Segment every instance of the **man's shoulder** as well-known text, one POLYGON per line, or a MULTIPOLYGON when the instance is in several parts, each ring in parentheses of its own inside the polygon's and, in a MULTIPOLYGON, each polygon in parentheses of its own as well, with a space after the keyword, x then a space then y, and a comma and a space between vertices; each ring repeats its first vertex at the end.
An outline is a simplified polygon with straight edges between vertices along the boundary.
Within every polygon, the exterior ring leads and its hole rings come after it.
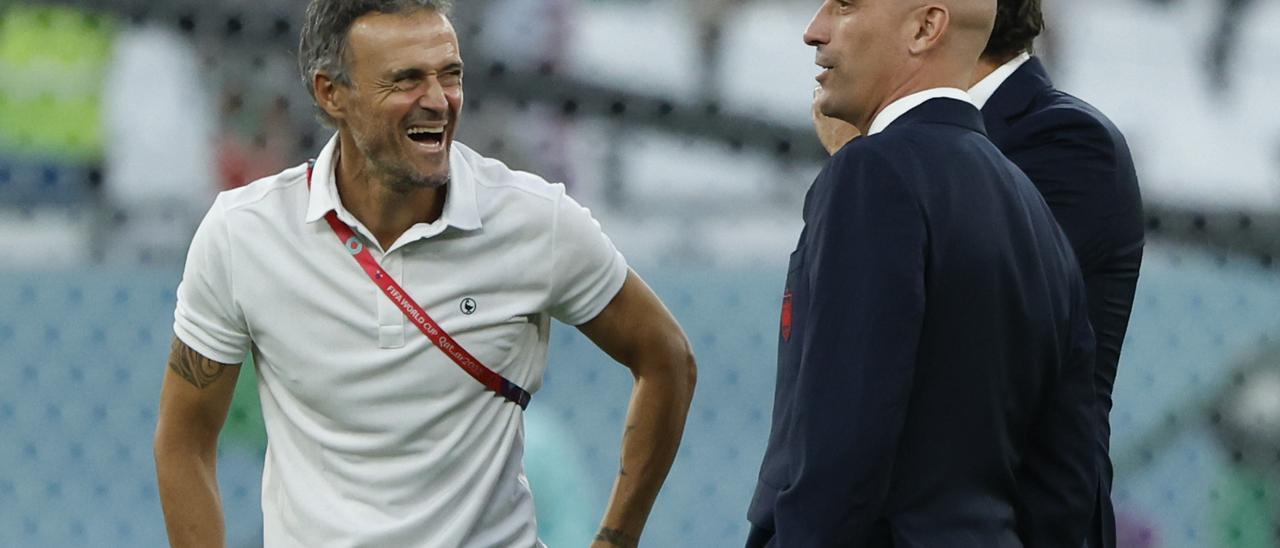
MULTIPOLYGON (((896 122, 881 132, 861 139, 855 139, 861 150, 868 158, 893 163, 909 163, 917 161, 919 156, 932 156, 940 150, 964 150, 966 141, 973 137, 981 137, 981 133, 969 126, 955 114, 960 111, 953 110, 946 112, 951 118, 940 119, 936 118, 919 119, 908 122, 896 122)), ((962 107, 949 106, 948 108, 971 108, 974 122, 980 121, 980 113, 976 108, 966 105, 962 107)), ((919 108, 925 108, 935 103, 932 101, 919 108)), ((959 101, 940 101, 962 105, 959 101)))
POLYGON ((1027 113, 1015 122, 1012 127, 1026 132, 1038 134, 1072 134, 1096 140, 1102 140, 1114 147, 1127 146, 1122 133, 1112 121, 1096 107, 1080 98, 1055 88, 1050 88, 1041 93, 1027 113))
POLYGON ((530 172, 513 169, 500 160, 483 155, 460 142, 453 142, 457 154, 454 159, 460 160, 460 168, 465 169, 473 182, 478 194, 488 194, 490 198, 515 199, 513 200, 555 203, 565 194, 564 184, 550 182, 538 175, 530 172))
POLYGON ((241 187, 221 192, 217 200, 222 209, 228 212, 249 209, 270 208, 278 205, 272 198, 279 198, 282 191, 306 185, 308 167, 305 163, 284 170, 276 174, 259 179, 241 187))
POLYGON ((854 139, 833 157, 833 168, 839 171, 854 171, 876 176, 905 180, 934 179, 941 173, 950 173, 956 162, 967 164, 978 158, 1002 157, 982 134, 947 124, 905 124, 893 126, 878 134, 854 139))
POLYGON ((909 127, 893 127, 874 135, 855 138, 839 150, 832 158, 833 166, 845 169, 866 169, 887 168, 901 164, 909 164, 919 148, 928 148, 930 144, 927 132, 919 132, 909 127))
POLYGON ((832 180, 830 192, 837 195, 853 192, 863 195, 898 194, 903 193, 918 194, 927 177, 921 168, 929 157, 929 144, 913 137, 911 130, 892 129, 872 136, 855 138, 836 153, 824 171, 825 177, 832 180))

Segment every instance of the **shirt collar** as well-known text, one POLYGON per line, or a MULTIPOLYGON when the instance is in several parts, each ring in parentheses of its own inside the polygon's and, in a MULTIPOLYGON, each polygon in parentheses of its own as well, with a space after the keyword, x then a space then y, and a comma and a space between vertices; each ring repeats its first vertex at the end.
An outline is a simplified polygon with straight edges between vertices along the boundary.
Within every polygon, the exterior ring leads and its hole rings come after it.
MULTIPOLYGON (((457 142, 450 150, 450 180, 441 219, 431 225, 441 225, 441 232, 445 226, 465 230, 476 230, 482 226, 476 199, 474 176, 457 142)), ((353 225, 360 224, 341 204, 336 186, 336 174, 338 143, 338 137, 336 133, 327 143, 315 161, 312 171, 309 200, 305 221, 311 223, 320 220, 330 211, 336 211, 342 221, 353 225)))
POLYGON ((874 135, 883 131, 897 119, 911 110, 931 99, 942 98, 955 99, 972 104, 973 100, 966 92, 957 88, 942 87, 924 90, 898 99, 891 103, 875 116, 866 135, 874 135))
POLYGON ((1017 71, 1020 67, 1031 59, 1030 53, 1025 51, 996 69, 973 86, 968 92, 976 106, 980 109, 984 108, 986 104, 1005 81, 1017 71))

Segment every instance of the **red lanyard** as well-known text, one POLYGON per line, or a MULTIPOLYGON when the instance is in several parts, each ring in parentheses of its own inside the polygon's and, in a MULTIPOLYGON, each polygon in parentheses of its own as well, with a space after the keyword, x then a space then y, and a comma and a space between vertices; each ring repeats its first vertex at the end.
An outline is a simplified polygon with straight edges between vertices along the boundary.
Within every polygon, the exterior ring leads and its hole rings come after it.
MULTIPOLYGON (((344 246, 371 279, 399 309, 432 343, 449 357, 460 367, 488 389, 525 409, 532 397, 527 391, 488 368, 468 352, 434 321, 391 276, 381 268, 350 227, 338 219, 335 210, 330 210, 324 217, 344 246)), ((308 164, 307 183, 310 189, 314 161, 308 164)))

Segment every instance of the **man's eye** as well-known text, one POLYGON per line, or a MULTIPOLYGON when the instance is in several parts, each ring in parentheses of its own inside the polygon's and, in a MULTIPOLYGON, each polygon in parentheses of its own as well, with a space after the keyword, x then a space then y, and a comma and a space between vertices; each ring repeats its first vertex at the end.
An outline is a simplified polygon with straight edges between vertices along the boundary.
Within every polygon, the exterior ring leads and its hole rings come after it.
POLYGON ((462 74, 459 72, 449 72, 441 75, 439 78, 441 85, 448 86, 456 85, 462 81, 462 74))
POLYGON ((394 87, 398 90, 402 91, 406 91, 411 90, 417 87, 420 81, 417 79, 402 79, 398 80, 394 83, 394 87))

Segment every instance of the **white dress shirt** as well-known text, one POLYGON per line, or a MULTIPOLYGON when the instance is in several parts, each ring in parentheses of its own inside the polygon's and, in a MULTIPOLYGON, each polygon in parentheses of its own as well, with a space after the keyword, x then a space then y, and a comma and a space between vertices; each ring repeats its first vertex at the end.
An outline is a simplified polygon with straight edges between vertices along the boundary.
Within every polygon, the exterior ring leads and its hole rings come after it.
POLYGON ((982 109, 1003 83, 1021 66, 1031 59, 1030 53, 1024 52, 995 70, 972 87, 968 92, 977 108, 982 109))
POLYGON ((911 110, 931 99, 940 98, 950 98, 973 104, 973 100, 967 92, 957 88, 941 87, 920 91, 898 99, 887 106, 878 114, 874 118, 867 133, 868 136, 882 132, 894 121, 911 110))

